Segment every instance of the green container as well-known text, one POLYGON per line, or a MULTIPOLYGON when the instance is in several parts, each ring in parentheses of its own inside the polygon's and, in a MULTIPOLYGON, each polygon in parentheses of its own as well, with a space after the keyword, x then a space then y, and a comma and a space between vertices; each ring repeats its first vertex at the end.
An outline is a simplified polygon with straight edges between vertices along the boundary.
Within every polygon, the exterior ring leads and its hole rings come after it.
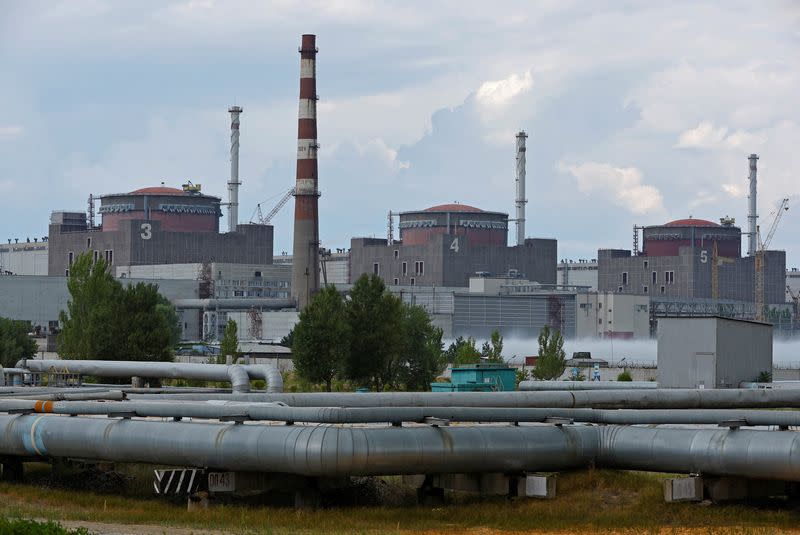
POLYGON ((501 364, 485 363, 460 366, 451 370, 451 383, 431 383, 431 389, 435 392, 476 392, 515 391, 516 379, 515 369, 501 364))

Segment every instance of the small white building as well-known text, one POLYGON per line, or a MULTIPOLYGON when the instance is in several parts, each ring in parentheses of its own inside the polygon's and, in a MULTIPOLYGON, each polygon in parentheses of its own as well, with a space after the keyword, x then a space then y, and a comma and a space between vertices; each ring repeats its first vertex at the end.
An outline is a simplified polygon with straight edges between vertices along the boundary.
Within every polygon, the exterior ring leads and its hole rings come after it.
POLYGON ((28 238, 24 243, 12 243, 0 244, 0 275, 32 275, 39 276, 48 274, 48 242, 43 239, 39 242, 37 237, 32 243, 28 238))
POLYGON ((576 337, 581 338, 596 337, 600 338, 631 339, 650 339, 650 297, 643 295, 636 295, 607 292, 578 292, 576 296, 576 337))
POLYGON ((657 355, 659 386, 666 388, 738 388, 740 383, 756 381, 762 372, 772 373, 773 340, 772 325, 758 322, 718 317, 665 317, 658 320, 658 342, 657 355))
POLYGON ((596 291, 598 287, 598 263, 596 259, 580 259, 576 261, 572 260, 563 260, 557 264, 557 284, 561 286, 582 286, 587 287, 592 291, 596 291))

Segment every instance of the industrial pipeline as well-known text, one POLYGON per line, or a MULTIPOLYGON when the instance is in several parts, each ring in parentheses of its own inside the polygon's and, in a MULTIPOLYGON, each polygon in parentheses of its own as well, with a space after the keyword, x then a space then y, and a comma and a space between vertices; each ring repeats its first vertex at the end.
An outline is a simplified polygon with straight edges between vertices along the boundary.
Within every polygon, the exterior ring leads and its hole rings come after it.
POLYGON ((537 425, 533 426, 455 426, 360 427, 205 423, 33 415, 0 415, 0 456, 91 459, 118 462, 141 462, 226 470, 297 474, 301 476, 358 476, 405 474, 552 471, 591 465, 619 469, 745 477, 800 482, 800 433, 750 430, 645 428, 628 426, 537 425))
POLYGON ((67 374, 89 375, 99 377, 135 377, 185 379, 212 381, 226 381, 231 383, 233 392, 242 393, 250 391, 250 379, 265 379, 268 393, 282 393, 283 385, 281 374, 274 366, 264 365, 236 365, 157 362, 87 360, 46 360, 24 359, 16 363, 16 368, 27 370, 34 373, 67 374))
POLYGON ((685 389, 648 389, 644 390, 514 392, 392 392, 370 393, 271 393, 187 394, 180 393, 128 394, 131 400, 165 400, 204 401, 212 399, 252 403, 261 402, 280 402, 293 407, 507 407, 530 408, 595 408, 618 409, 727 409, 750 408, 800 408, 800 389, 763 390, 759 389, 709 389, 705 390, 685 389))

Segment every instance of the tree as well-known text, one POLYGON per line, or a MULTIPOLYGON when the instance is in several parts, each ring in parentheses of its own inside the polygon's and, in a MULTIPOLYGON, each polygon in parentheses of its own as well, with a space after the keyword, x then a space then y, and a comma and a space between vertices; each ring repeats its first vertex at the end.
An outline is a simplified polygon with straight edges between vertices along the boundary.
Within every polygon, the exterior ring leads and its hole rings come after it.
POLYGON ((286 335, 282 337, 279 343, 279 345, 290 348, 293 346, 294 331, 293 327, 286 335))
POLYGON ((223 337, 220 343, 220 354, 218 357, 218 363, 225 363, 227 360, 227 356, 231 356, 235 360, 239 355, 238 327, 235 321, 231 319, 229 319, 225 327, 223 337))
POLYGON ((452 364, 455 367, 467 364, 474 364, 480 362, 481 354, 476 347, 476 342, 474 338, 470 337, 465 339, 460 335, 448 348, 445 354, 445 361, 452 364))
POLYGON ((107 262, 101 258, 95 261, 88 252, 78 256, 72 264, 67 285, 71 296, 66 310, 60 313, 61 330, 58 340, 60 356, 69 359, 96 359, 166 361, 172 360, 172 349, 179 340, 181 331, 176 310, 159 292, 156 284, 136 283, 125 288, 109 274, 107 262))
POLYGON ((0 317, 0 366, 9 368, 14 367, 20 359, 31 357, 35 355, 37 348, 36 343, 28 335, 31 329, 30 323, 25 321, 15 320, 0 317))
POLYGON ((331 392, 333 380, 340 374, 350 349, 350 328, 346 320, 345 302, 341 295, 331 284, 315 294, 307 307, 300 313, 299 322, 292 331, 292 356, 295 369, 301 379, 314 383, 324 383, 327 391, 331 392))
POLYGON ((396 377, 398 359, 402 346, 402 300, 388 292, 383 281, 378 276, 365 274, 358 278, 350 293, 350 298, 346 306, 346 318, 352 335, 349 353, 344 366, 344 377, 360 383, 371 383, 378 392, 396 377))
POLYGON ((123 324, 119 330, 122 334, 121 345, 113 358, 135 361, 172 361, 173 347, 181 340, 177 314, 173 306, 162 296, 158 293, 158 285, 140 282, 126 287, 122 294, 122 304, 124 312, 123 324))
POLYGON ((400 384, 407 390, 420 391, 430 389, 430 383, 445 369, 447 363, 444 357, 442 341, 442 330, 432 325, 429 315, 421 306, 404 304, 402 312, 402 325, 403 341, 395 383, 400 384))
POLYGON ((70 268, 70 273, 67 285, 70 295, 67 310, 60 313, 61 331, 58 336, 58 347, 62 358, 89 359, 111 359, 118 358, 117 353, 121 345, 120 332, 127 320, 122 303, 123 288, 110 274, 105 260, 101 258, 94 262, 88 252, 77 256, 70 268))
POLYGON ((622 370, 624 371, 617 375, 617 381, 624 382, 631 382, 632 378, 631 373, 626 370, 622 370))
POLYGON ((503 338, 500 333, 496 328, 491 334, 490 340, 483 343, 481 351, 481 357, 485 359, 489 362, 498 363, 503 363, 504 361, 502 357, 503 343, 503 338))
POLYGON ((537 363, 532 372, 532 376, 536 379, 543 380, 551 380, 559 378, 564 372, 566 365, 565 353, 563 349, 563 338, 560 331, 556 330, 551 333, 550 328, 546 325, 541 331, 538 338, 539 349, 537 363))

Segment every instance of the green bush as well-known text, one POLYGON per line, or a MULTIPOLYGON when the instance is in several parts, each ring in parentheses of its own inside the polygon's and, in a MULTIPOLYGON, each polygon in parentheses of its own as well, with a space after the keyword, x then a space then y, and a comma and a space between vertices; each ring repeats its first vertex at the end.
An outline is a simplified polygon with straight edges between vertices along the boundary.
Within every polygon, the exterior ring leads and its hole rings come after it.
POLYGON ((629 371, 625 370, 624 371, 620 373, 617 377, 617 381, 626 382, 630 382, 632 381, 632 377, 629 371))
POLYGON ((39 522, 20 518, 10 519, 0 517, 0 534, 7 535, 88 535, 91 533, 84 528, 78 528, 73 530, 67 529, 56 523, 51 521, 45 522, 39 522))

